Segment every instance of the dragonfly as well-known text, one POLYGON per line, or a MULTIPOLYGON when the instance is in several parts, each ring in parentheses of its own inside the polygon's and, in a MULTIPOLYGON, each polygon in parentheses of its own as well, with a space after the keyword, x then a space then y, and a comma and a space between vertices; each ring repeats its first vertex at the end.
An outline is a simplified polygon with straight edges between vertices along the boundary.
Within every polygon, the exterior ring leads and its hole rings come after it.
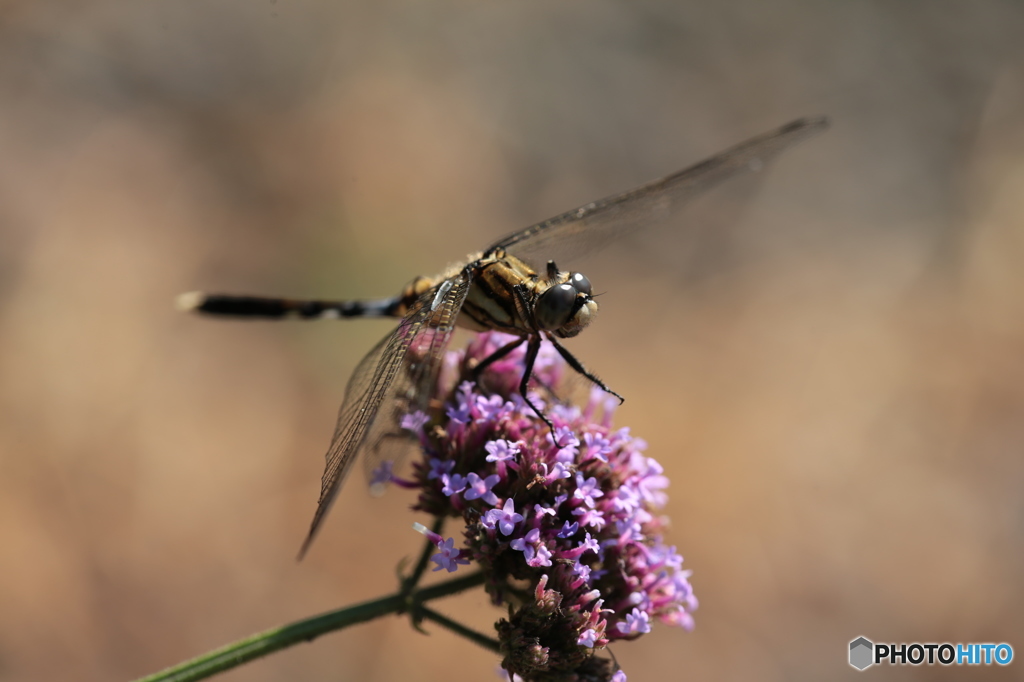
POLYGON ((303 558, 355 462, 362 457, 368 476, 396 463, 417 444, 412 434, 400 427, 402 417, 416 410, 426 411, 446 348, 456 326, 475 331, 497 330, 516 337, 473 368, 477 376, 488 365, 526 344, 519 394, 550 428, 551 422, 529 397, 527 389, 542 340, 547 340, 574 371, 623 401, 559 341, 576 336, 593 321, 598 308, 589 279, 580 272, 560 270, 551 254, 573 258, 585 256, 630 233, 662 221, 687 202, 731 178, 760 170, 785 149, 828 128, 826 117, 801 118, 739 144, 694 165, 631 190, 587 204, 511 234, 435 277, 415 277, 398 296, 375 300, 304 300, 191 292, 178 297, 179 308, 209 315, 273 319, 401 318, 399 324, 362 359, 349 379, 328 451, 317 508, 298 557, 303 558))

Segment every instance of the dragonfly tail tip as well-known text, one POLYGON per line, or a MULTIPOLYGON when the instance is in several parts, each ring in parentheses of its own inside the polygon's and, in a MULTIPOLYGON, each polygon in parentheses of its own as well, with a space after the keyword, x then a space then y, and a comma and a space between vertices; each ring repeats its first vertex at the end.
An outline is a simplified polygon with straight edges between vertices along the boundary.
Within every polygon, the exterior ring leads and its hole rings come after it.
POLYGON ((206 300, 206 295, 198 291, 193 291, 178 295, 175 300, 175 306, 179 311, 188 312, 194 311, 200 308, 206 300))

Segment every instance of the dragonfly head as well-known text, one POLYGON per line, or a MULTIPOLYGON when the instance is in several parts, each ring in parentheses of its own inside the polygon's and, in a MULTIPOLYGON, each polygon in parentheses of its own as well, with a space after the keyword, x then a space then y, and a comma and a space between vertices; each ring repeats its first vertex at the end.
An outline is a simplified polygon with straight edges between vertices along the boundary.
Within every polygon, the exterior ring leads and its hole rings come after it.
POLYGON ((538 298, 534 307, 534 318, 540 330, 549 331, 561 338, 569 338, 577 335, 592 321, 597 311, 597 303, 592 297, 592 289, 589 281, 581 272, 560 273, 550 280, 551 284, 538 298))

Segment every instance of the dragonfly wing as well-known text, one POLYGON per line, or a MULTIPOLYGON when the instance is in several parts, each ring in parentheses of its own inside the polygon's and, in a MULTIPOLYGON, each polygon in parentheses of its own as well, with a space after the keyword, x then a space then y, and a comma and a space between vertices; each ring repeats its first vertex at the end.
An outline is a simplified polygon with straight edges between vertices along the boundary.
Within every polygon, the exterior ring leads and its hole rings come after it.
POLYGON ((502 248, 535 265, 564 254, 579 256, 597 251, 615 239, 667 217, 672 211, 715 186, 737 175, 758 171, 783 150, 827 128, 829 122, 823 117, 799 119, 777 129, 749 140, 692 166, 624 193, 590 203, 537 224, 507 237, 493 245, 487 252, 502 248))
POLYGON ((455 322, 468 292, 472 277, 466 269, 459 277, 447 280, 437 289, 428 294, 427 307, 429 311, 420 327, 409 340, 403 370, 396 378, 380 410, 388 412, 380 414, 368 433, 362 459, 367 478, 371 479, 382 463, 387 463, 396 466, 408 451, 418 446, 418 440, 412 432, 399 426, 403 417, 416 410, 427 411, 443 362, 445 351, 455 327, 455 322))
POLYGON ((299 556, 304 555, 354 463, 362 453, 368 459, 370 470, 388 457, 396 457, 407 449, 409 438, 400 427, 400 418, 411 411, 425 408, 448 342, 454 329, 456 319, 468 292, 471 276, 468 268, 455 277, 446 280, 420 298, 394 331, 386 337, 360 362, 348 383, 332 441, 326 456, 326 464, 318 506, 299 556))

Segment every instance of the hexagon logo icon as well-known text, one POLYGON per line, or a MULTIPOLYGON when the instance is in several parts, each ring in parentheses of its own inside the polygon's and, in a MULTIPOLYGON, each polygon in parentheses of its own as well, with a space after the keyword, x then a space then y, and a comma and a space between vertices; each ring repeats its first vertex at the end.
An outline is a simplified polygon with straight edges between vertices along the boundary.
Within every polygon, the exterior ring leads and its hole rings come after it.
POLYGON ((862 636, 850 642, 849 647, 849 664, 858 670, 862 671, 873 664, 873 643, 862 636))

